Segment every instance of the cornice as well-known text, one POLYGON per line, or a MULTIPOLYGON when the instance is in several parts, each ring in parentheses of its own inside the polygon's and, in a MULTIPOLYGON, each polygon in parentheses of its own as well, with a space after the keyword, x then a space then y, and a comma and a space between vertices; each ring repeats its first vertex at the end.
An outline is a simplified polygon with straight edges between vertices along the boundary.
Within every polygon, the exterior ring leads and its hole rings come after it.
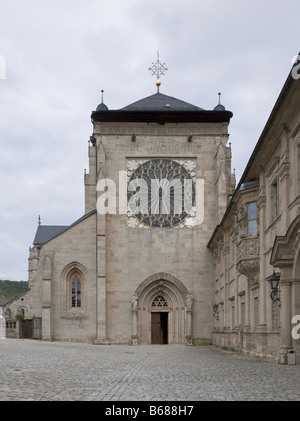
POLYGON ((132 136, 133 133, 135 136, 142 135, 168 135, 172 136, 176 135, 189 136, 188 142, 189 139, 193 140, 190 136, 218 136, 228 138, 228 124, 224 123, 217 124, 213 123, 184 123, 179 122, 165 125, 152 124, 148 124, 137 122, 98 122, 95 126, 94 135, 125 135, 132 136))

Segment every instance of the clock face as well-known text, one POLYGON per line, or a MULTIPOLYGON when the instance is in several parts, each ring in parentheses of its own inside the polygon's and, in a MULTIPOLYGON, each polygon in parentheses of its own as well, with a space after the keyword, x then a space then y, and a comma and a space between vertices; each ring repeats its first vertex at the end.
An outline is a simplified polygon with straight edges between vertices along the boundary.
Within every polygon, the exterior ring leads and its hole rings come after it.
POLYGON ((140 164, 133 170, 128 183, 128 208, 132 215, 145 226, 166 228, 176 226, 185 220, 195 205, 195 184, 191 175, 187 168, 176 161, 171 159, 151 159, 140 164))

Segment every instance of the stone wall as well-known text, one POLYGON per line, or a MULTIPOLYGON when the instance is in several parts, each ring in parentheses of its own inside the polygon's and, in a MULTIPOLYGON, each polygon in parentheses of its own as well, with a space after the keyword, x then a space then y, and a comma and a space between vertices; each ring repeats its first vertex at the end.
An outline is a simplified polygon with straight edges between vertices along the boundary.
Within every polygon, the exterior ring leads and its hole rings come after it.
POLYGON ((299 84, 290 81, 290 90, 286 91, 283 105, 277 107, 276 111, 259 141, 255 152, 250 161, 243 179, 234 195, 220 226, 216 231, 210 241, 210 247, 214 255, 214 301, 216 308, 214 323, 214 343, 223 347, 237 348, 237 331, 242 328, 242 351, 248 353, 271 358, 283 363, 287 363, 287 351, 296 351, 297 360, 300 361, 299 340, 291 340, 292 316, 299 313, 300 296, 297 292, 300 279, 296 268, 300 266, 299 242, 297 233, 300 228, 300 148, 300 139, 299 84), (270 297, 270 285, 267 279, 274 271, 280 276, 280 284, 277 296, 281 301, 272 301, 270 297), (257 212, 254 220, 249 213, 250 203, 255 203, 257 212), (251 231, 254 223, 257 228, 257 233, 251 231))
POLYGON ((106 314, 101 313, 104 322, 106 316, 105 330, 103 327, 103 340, 108 339, 113 342, 124 343, 130 342, 132 331, 131 297, 144 280, 159 272, 168 274, 180 280, 193 297, 192 322, 193 339, 195 343, 211 341, 212 322, 212 256, 207 244, 212 232, 227 204, 227 196, 232 190, 231 179, 225 171, 229 164, 231 155, 226 143, 228 138, 227 124, 166 124, 162 126, 155 124, 122 124, 98 123, 95 128, 95 136, 97 140, 98 159, 97 168, 98 180, 104 177, 115 181, 119 194, 119 171, 128 171, 127 161, 138 160, 144 161, 154 158, 180 159, 184 160, 191 159, 196 160, 196 177, 204 180, 204 218, 203 223, 192 228, 183 227, 163 228, 131 227, 127 222, 129 217, 125 214, 106 215, 105 219, 98 215, 98 228, 101 233, 101 242, 105 234, 106 261, 101 267, 105 277, 100 274, 104 286, 103 293, 106 297, 106 314), (217 189, 221 174, 225 176, 225 185, 222 177, 222 193, 217 189), (192 134, 192 142, 188 140, 188 134, 192 134), (134 141, 131 139, 134 132, 134 141))

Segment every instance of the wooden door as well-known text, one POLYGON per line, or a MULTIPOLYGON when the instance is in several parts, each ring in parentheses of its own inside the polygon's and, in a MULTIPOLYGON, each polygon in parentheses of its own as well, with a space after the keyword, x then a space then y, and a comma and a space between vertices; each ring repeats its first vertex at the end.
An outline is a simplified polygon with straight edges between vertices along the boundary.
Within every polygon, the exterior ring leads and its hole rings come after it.
POLYGON ((32 339, 33 334, 33 330, 32 319, 26 319, 24 320, 20 320, 20 339, 32 339))
POLYGON ((152 312, 151 315, 151 344, 161 344, 161 331, 160 316, 160 312, 152 312))
POLYGON ((151 315, 151 344, 167 344, 168 342, 168 312, 152 312, 151 315))

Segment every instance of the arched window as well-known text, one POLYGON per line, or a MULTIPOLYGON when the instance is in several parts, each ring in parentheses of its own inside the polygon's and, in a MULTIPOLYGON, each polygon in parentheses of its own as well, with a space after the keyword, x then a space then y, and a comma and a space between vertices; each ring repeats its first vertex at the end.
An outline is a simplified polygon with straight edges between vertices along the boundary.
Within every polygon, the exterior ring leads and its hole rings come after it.
POLYGON ((74 272, 72 275, 71 280, 71 302, 72 308, 77 308, 81 307, 81 288, 82 290, 81 279, 80 275, 78 272, 74 272))
POLYGON ((168 307, 168 303, 167 302, 163 296, 158 296, 153 300, 152 305, 152 309, 153 307, 155 308, 168 307))
POLYGON ((61 275, 61 279, 64 286, 63 288, 64 294, 63 306, 63 310, 67 315, 69 311, 71 314, 76 313, 81 313, 85 308, 85 293, 87 274, 86 270, 79 262, 73 262, 66 266, 61 275))

